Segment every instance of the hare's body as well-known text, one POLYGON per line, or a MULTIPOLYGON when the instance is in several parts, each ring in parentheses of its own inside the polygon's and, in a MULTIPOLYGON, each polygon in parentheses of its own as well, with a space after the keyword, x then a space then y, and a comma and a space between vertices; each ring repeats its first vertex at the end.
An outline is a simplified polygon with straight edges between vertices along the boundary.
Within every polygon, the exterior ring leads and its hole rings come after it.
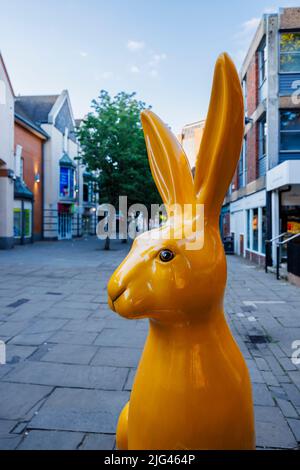
POLYGON ((243 134, 243 100, 236 70, 228 56, 222 55, 217 63, 209 112, 197 161, 194 181, 185 155, 177 140, 159 118, 149 111, 141 115, 152 173, 168 212, 168 221, 165 226, 140 236, 135 240, 129 254, 112 276, 108 286, 110 307, 125 318, 150 318, 149 333, 136 375, 130 399, 120 415, 117 431, 117 448, 122 449, 253 449, 255 444, 253 409, 250 380, 245 362, 225 320, 223 302, 226 280, 226 263, 218 225, 219 211, 239 156, 243 134), (181 209, 188 203, 193 209, 182 217, 181 209), (204 206, 204 217, 197 212, 199 205, 204 206))
POLYGON ((250 381, 244 360, 226 325, 222 312, 213 325, 203 325, 177 326, 172 329, 150 321, 150 331, 135 379, 129 405, 128 436, 128 449, 252 449, 254 445, 254 428, 250 381))

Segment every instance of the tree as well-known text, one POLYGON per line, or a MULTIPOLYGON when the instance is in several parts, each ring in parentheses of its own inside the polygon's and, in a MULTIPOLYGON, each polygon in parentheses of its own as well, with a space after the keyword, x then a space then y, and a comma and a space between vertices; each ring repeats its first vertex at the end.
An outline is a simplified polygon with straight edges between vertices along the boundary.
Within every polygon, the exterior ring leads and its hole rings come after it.
POLYGON ((89 170, 99 170, 99 187, 101 203, 109 203, 117 207, 119 196, 128 196, 128 205, 136 203, 142 203, 150 210, 150 204, 160 203, 160 198, 151 175, 140 118, 141 111, 147 108, 145 103, 136 99, 134 93, 130 94, 122 92, 111 98, 107 91, 102 90, 97 100, 92 101, 92 110, 86 117, 78 130, 78 137, 81 148, 82 161, 86 164, 89 170))

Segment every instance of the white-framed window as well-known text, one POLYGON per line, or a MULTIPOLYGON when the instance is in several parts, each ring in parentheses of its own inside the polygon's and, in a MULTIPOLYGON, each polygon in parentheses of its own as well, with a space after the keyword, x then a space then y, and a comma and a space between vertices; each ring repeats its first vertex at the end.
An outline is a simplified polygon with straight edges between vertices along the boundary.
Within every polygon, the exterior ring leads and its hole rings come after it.
POLYGON ((282 32, 280 35, 280 73, 300 73, 300 32, 282 32))
POLYGON ((267 70, 267 50, 266 39, 264 36, 264 38, 260 44, 260 45, 257 52, 258 54, 258 62, 259 76, 258 78, 259 82, 258 87, 259 85, 259 102, 263 101, 266 97, 266 92, 267 70))
POLYGON ((246 249, 253 252, 264 255, 265 253, 266 226, 266 207, 258 207, 256 208, 248 209, 246 215, 246 225, 247 223, 246 232, 247 234, 246 249))

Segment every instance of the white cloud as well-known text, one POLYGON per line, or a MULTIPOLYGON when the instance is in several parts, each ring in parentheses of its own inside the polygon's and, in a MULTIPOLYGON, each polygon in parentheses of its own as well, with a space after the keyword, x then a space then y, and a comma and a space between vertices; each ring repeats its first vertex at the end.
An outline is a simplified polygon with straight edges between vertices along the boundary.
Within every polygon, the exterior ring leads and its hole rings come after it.
POLYGON ((84 51, 80 51, 79 54, 80 56, 84 58, 88 56, 88 53, 84 51))
POLYGON ((131 73, 136 74, 140 73, 140 71, 139 67, 136 66, 136 65, 132 65, 134 66, 131 66, 130 71, 131 73))
POLYGON ((261 20, 261 18, 259 17, 254 17, 242 23, 239 31, 236 35, 237 38, 247 38, 252 35, 253 35, 257 28, 261 20))
POLYGON ((127 48, 132 52, 138 51, 141 50, 145 47, 145 43, 142 41, 140 41, 128 40, 127 44, 127 48))
POLYGON ((150 72, 151 77, 156 78, 158 77, 158 71, 156 69, 152 69, 150 72))
POLYGON ((113 73, 109 71, 104 71, 106 72, 102 72, 100 75, 100 78, 105 79, 111 79, 113 77, 113 73))
POLYGON ((150 67, 154 67, 158 65, 161 62, 165 60, 166 60, 167 56, 165 53, 159 53, 161 54, 155 53, 153 53, 151 59, 148 64, 150 67))

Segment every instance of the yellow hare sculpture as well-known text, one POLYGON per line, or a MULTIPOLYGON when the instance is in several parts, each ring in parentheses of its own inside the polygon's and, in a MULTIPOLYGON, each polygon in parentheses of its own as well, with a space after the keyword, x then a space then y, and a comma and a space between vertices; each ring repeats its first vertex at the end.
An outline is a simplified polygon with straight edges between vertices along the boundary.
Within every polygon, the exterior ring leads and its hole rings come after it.
POLYGON ((152 174, 169 215, 166 225, 141 235, 135 240, 129 254, 112 276, 108 284, 109 306, 116 312, 127 319, 150 318, 149 332, 135 378, 130 400, 121 411, 117 428, 117 448, 121 450, 232 449, 255 449, 255 437, 251 386, 245 361, 231 333, 224 316, 223 301, 226 282, 226 261, 219 231, 219 215, 223 200, 234 173, 240 153, 244 126, 243 99, 239 79, 234 65, 228 55, 222 54, 217 60, 208 115, 197 160, 194 180, 186 157, 180 144, 165 124, 152 111, 144 111, 141 116, 152 174), (175 204, 204 205, 204 221, 201 235, 193 230, 196 221, 179 218, 169 210, 175 204), (188 249, 188 244, 195 234, 203 237, 202 249, 188 249), (169 225, 172 221, 175 234, 184 229, 184 237, 167 237, 169 225))

